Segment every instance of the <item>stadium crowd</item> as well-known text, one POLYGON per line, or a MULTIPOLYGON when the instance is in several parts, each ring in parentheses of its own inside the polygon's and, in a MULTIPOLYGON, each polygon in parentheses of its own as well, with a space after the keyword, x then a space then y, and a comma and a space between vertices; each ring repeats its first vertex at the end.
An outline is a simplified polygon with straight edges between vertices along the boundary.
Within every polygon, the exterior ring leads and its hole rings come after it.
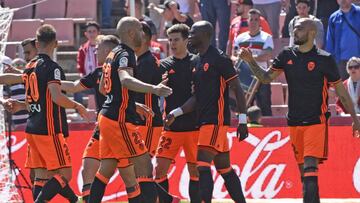
MULTIPOLYGON (((239 47, 249 47, 257 55, 257 60, 264 69, 286 44, 292 47, 294 38, 292 34, 296 21, 302 18, 308 17, 316 20, 318 32, 315 43, 318 48, 323 48, 335 57, 342 79, 346 80, 349 76, 349 71, 346 67, 348 60, 352 57, 360 57, 359 32, 360 20, 358 7, 359 1, 313 0, 273 0, 267 1, 261 0, 205 1, 186 0, 168 1, 151 0, 141 1, 135 0, 135 17, 148 23, 151 29, 152 37, 150 50, 159 59, 165 59, 170 53, 167 43, 162 41, 166 38, 166 31, 172 24, 184 23, 190 27, 193 23, 202 19, 211 22, 216 31, 211 43, 228 54, 231 58, 237 70, 242 72, 240 79, 244 89, 250 92, 253 84, 256 80, 246 63, 237 57, 239 47), (249 20, 249 10, 253 8, 257 9, 252 11, 259 19, 249 20), (343 14, 349 17, 343 18, 343 14), (345 21, 341 19, 350 19, 345 21)), ((100 2, 101 10, 100 24, 94 21, 86 22, 84 29, 84 36, 87 41, 79 47, 77 57, 77 69, 80 77, 88 74, 97 67, 95 51, 95 38, 102 33, 102 29, 114 28, 116 23, 112 17, 112 0, 106 0, 100 2)), ((286 83, 283 76, 274 82, 281 82, 281 85, 262 84, 257 86, 255 95, 249 99, 251 105, 259 106, 263 116, 283 116, 287 109, 286 105, 288 96, 286 83)), ((90 90, 74 93, 74 100, 86 105, 90 108, 95 108, 95 102, 94 91, 90 90), (84 102, 83 96, 88 96, 88 102, 84 102)), ((344 113, 336 100, 332 89, 330 89, 330 110, 333 115, 344 115, 344 113)), ((130 6, 128 1, 120 0, 118 5, 120 10, 120 17, 130 15, 130 6)), ((23 112, 13 116, 14 124, 25 123, 26 116, 23 112)), ((12 89, 16 88, 16 92, 11 95, 19 95, 24 91, 20 84, 12 87, 12 89)), ((68 115, 70 119, 78 120, 80 116, 76 113, 68 115)), ((4 64, 11 65, 8 58, 3 58, 4 64)), ((14 58, 14 69, 18 63, 19 58, 14 58)), ((15 90, 5 89, 9 92, 15 90)), ((231 104, 235 103, 231 98, 231 104)), ((29 46, 27 41, 25 45, 29 46)))

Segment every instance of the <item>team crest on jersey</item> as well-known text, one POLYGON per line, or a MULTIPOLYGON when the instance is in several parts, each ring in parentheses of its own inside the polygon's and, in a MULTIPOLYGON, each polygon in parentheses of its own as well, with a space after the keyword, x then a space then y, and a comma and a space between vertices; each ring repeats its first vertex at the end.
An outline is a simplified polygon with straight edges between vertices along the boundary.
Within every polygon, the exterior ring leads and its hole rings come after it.
POLYGON ((313 71, 315 67, 315 62, 311 62, 313 61, 309 62, 308 61, 307 68, 309 71, 313 71))
POLYGON ((127 57, 122 57, 121 59, 120 57, 119 63, 119 67, 128 67, 128 61, 127 57))
POLYGON ((209 68, 209 64, 207 63, 205 63, 203 67, 204 71, 206 72, 209 68))
POLYGON ((55 69, 54 74, 54 79, 59 80, 61 80, 61 74, 59 69, 55 69))

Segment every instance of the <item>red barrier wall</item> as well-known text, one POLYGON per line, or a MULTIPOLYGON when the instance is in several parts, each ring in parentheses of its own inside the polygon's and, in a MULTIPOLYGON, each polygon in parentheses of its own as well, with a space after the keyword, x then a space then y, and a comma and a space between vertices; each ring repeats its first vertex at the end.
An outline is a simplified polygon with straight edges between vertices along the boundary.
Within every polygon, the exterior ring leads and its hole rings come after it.
MULTIPOLYGON (((228 134, 228 138, 232 147, 231 154, 231 158, 234 168, 239 175, 247 198, 297 198, 301 196, 301 183, 297 167, 289 141, 289 130, 285 127, 273 127, 269 128, 254 128, 250 129, 251 134, 247 140, 240 143, 236 140, 234 129, 231 129, 228 134)), ((356 139, 352 137, 351 127, 347 126, 331 126, 329 132, 329 160, 319 167, 320 175, 320 193, 322 198, 360 198, 360 139, 356 139)), ((81 158, 83 150, 86 145, 92 131, 72 131, 68 142, 72 157, 73 165, 73 178, 71 182, 72 187, 79 195, 82 187, 81 172, 81 158)), ((189 179, 182 152, 180 153, 170 171, 170 191, 175 194, 184 198, 188 197, 187 186, 189 179)), ((17 164, 22 168, 25 162, 26 146, 26 142, 23 132, 15 132, 12 137, 13 141, 13 156, 17 164)), ((123 183, 116 173, 108 186, 104 200, 110 200, 115 201, 122 200, 126 200, 126 194, 123 183)), ((215 168, 213 168, 215 184, 213 197, 217 199, 228 198, 228 194, 224 186, 222 178, 215 172, 215 168)), ((31 190, 23 190, 27 200, 31 200, 31 190)), ((28 179, 28 169, 22 169, 26 176, 28 179)), ((53 202, 63 202, 59 197, 53 202)))

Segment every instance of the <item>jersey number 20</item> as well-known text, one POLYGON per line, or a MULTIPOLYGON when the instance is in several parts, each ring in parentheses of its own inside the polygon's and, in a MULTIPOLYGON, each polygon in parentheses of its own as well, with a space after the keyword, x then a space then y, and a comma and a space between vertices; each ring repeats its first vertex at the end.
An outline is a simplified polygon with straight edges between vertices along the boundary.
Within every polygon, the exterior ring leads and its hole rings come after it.
POLYGON ((30 102, 37 102, 39 98, 39 92, 38 88, 37 77, 35 72, 33 72, 29 75, 25 74, 24 76, 23 74, 23 80, 25 84, 27 101, 30 102), (30 90, 30 94, 29 92, 30 90))

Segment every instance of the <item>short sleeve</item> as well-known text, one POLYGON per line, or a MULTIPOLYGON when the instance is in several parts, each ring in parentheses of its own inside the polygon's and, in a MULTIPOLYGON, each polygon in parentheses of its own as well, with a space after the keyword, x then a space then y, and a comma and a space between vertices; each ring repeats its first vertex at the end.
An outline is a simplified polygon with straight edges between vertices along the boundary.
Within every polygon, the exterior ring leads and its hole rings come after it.
POLYGON ((215 66, 217 67, 220 74, 225 80, 227 82, 237 77, 238 76, 233 65, 232 61, 228 58, 222 57, 220 61, 219 59, 220 63, 219 66, 215 66))
POLYGON ((337 83, 342 81, 338 70, 337 65, 333 57, 331 56, 327 56, 329 57, 325 60, 327 63, 326 67, 325 65, 323 70, 324 74, 327 79, 329 84, 333 85, 337 83))
POLYGON ((267 34, 267 35, 263 48, 265 50, 272 50, 274 49, 274 45, 272 36, 267 34))
POLYGON ((46 70, 48 70, 48 74, 47 76, 48 80, 48 84, 52 83, 56 83, 61 84, 61 82, 62 68, 60 66, 53 64, 55 65, 50 65, 50 67, 46 70))
POLYGON ((277 71, 283 71, 285 67, 286 63, 285 65, 286 57, 286 51, 285 49, 281 51, 277 57, 275 57, 272 63, 272 65, 271 69, 277 71))
POLYGON ((121 70, 119 69, 124 69, 135 68, 136 64, 136 62, 135 55, 132 53, 127 52, 129 51, 123 51, 117 55, 115 59, 112 63, 112 67, 121 70))
POLYGON ((92 88, 96 87, 97 83, 97 79, 98 79, 97 77, 98 73, 97 75, 97 71, 96 69, 94 70, 90 73, 80 79, 80 83, 83 87, 88 88, 92 88))

